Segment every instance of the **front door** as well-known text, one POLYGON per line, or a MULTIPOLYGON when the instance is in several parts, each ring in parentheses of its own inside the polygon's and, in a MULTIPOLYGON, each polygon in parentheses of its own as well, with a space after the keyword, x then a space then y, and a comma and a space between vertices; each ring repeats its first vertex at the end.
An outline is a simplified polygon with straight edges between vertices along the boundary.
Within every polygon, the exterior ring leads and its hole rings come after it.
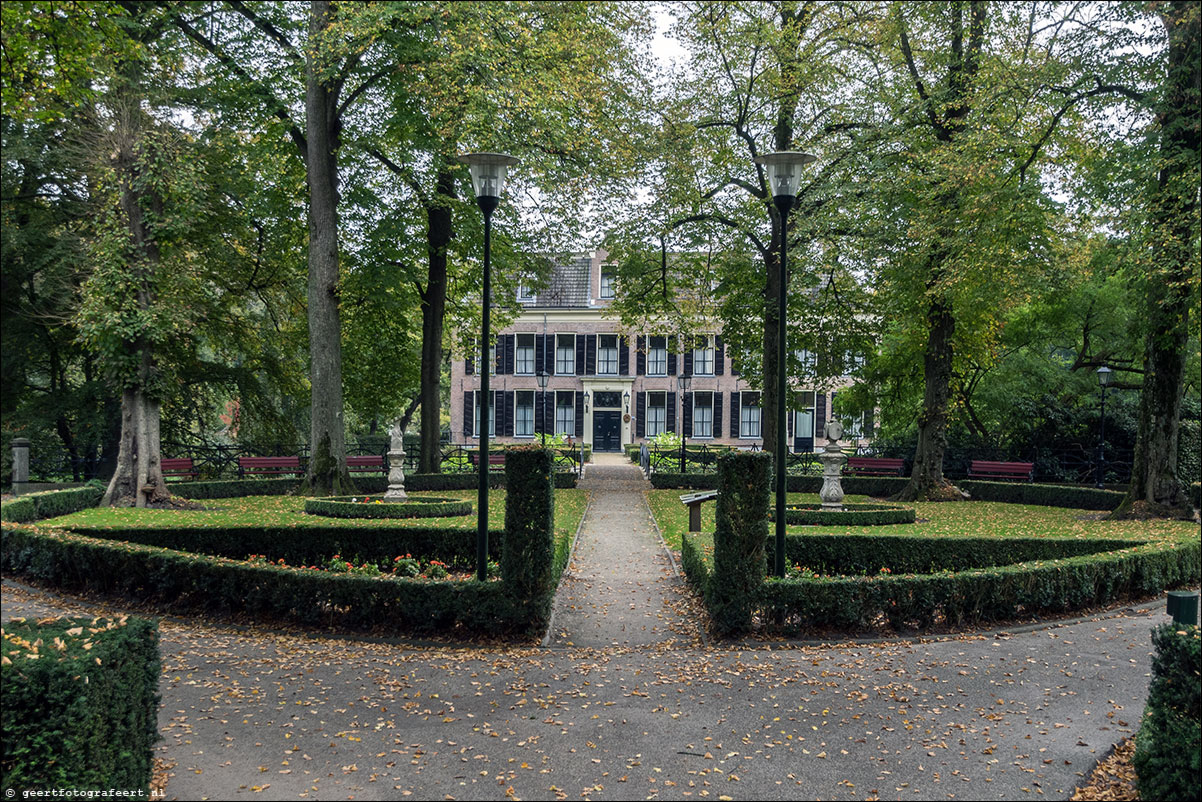
POLYGON ((593 438, 593 450, 599 452, 620 452, 621 444, 620 425, 621 421, 621 413, 617 411, 604 411, 596 410, 593 414, 594 425, 593 438))

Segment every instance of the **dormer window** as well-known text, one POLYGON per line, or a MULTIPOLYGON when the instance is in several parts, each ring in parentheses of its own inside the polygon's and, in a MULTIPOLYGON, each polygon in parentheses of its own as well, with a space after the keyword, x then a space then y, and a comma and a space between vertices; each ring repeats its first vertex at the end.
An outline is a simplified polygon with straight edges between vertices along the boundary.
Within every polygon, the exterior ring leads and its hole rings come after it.
POLYGON ((616 277, 614 268, 611 266, 603 266, 601 269, 599 298, 605 300, 613 299, 615 297, 616 277))
POLYGON ((537 296, 531 287, 524 283, 518 285, 517 296, 518 302, 532 302, 537 300, 537 296))

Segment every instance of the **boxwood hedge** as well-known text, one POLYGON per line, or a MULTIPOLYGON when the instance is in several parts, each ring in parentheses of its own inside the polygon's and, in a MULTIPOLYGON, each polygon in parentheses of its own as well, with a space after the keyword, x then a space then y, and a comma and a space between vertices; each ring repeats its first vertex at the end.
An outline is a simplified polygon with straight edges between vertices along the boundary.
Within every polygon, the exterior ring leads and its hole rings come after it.
POLYGON ((1136 737, 1136 749, 1133 762, 1138 777, 1137 785, 1141 798, 1152 800, 1185 799, 1196 798, 1202 777, 1202 683, 1198 680, 1202 670, 1202 645, 1198 626, 1180 626, 1170 623, 1157 628, 1151 635, 1155 651, 1152 663, 1152 676, 1145 716, 1136 737))
MULTIPOLYGON (((786 522, 791 525, 818 525, 875 526, 913 523, 917 520, 914 508, 874 504, 845 504, 842 510, 826 510, 820 504, 796 505, 786 507, 785 514, 786 522)), ((769 520, 775 520, 775 509, 769 509, 769 520)))
POLYGON ((956 485, 971 495, 974 500, 1027 504, 1031 505, 1109 511, 1117 508, 1125 496, 1124 491, 1100 490, 1095 488, 1066 485, 1037 484, 1017 482, 996 482, 972 480, 959 480, 956 485))
MULTIPOLYGON (((841 481, 845 494, 879 497, 890 496, 900 491, 909 480, 904 478, 894 477, 844 476, 841 481)), ((656 472, 647 477, 655 489, 718 489, 718 473, 696 474, 688 474, 656 472)), ((799 476, 787 475, 787 492, 798 493, 818 493, 821 489, 823 482, 822 476, 799 476)))
POLYGON ((389 502, 381 501, 366 503, 362 500, 364 496, 357 497, 345 496, 314 499, 307 499, 304 504, 304 513, 337 518, 374 519, 388 519, 454 517, 469 515, 472 511, 472 503, 467 500, 444 498, 422 497, 403 502, 389 502))
MULTIPOLYGON (((296 478, 277 478, 273 479, 253 479, 192 482, 172 482, 170 490, 181 497, 192 499, 208 499, 263 495, 284 495, 292 492, 301 484, 296 478)), ((453 473, 449 474, 408 474, 405 479, 405 489, 412 492, 458 490, 470 490, 478 488, 478 473, 453 473)), ((388 488, 387 477, 357 475, 352 477, 355 485, 361 493, 383 494, 388 488)), ((575 473, 557 472, 550 475, 555 488, 576 488, 577 477, 575 473)), ((494 489, 505 488, 505 472, 494 471, 489 473, 489 486, 494 489)))
POLYGON ((65 515, 97 505, 103 494, 103 488, 98 482, 83 487, 29 494, 0 505, 0 521, 18 523, 65 515))
POLYGON ((160 661, 156 622, 125 617, 117 619, 85 618, 35 622, 20 618, 4 623, 1 676, 5 695, 2 710, 3 786, 8 797, 29 789, 55 789, 63 791, 104 792, 114 788, 140 792, 141 798, 149 798, 153 747, 158 739, 157 718, 160 661))
MULTIPOLYGON (((1010 619, 1019 616, 1062 612, 1139 596, 1198 581, 1202 570, 1202 544, 1186 542, 1081 541, 1066 539, 941 539, 894 536, 828 535, 790 535, 786 541, 789 561, 810 569, 803 578, 768 579, 756 591, 750 603, 760 612, 762 621, 778 621, 788 631, 822 626, 853 629, 887 623, 896 628, 930 628, 940 617, 950 625, 1010 619)), ((726 580, 714 567, 712 537, 690 533, 682 539, 682 562, 691 583, 707 597, 726 580)))

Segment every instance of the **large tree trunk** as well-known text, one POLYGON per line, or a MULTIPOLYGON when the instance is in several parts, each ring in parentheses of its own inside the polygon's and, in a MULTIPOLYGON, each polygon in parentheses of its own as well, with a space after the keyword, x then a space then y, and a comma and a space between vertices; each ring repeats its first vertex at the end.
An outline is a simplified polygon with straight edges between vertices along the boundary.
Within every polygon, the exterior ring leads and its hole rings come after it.
POLYGON ((943 463, 947 441, 947 420, 953 361, 953 339, 955 328, 955 319, 945 300, 937 298, 931 301, 928 314, 928 339, 924 355, 924 386, 923 409, 918 422, 918 438, 910 482, 895 498, 902 501, 923 500, 956 500, 964 498, 958 489, 943 477, 943 463))
POLYGON ((442 406, 440 393, 443 357, 442 345, 447 287, 447 249, 454 234, 450 203, 455 196, 454 176, 446 168, 438 173, 434 204, 427 208, 428 273, 425 291, 422 297, 423 328, 422 333, 422 356, 420 380, 421 436, 419 473, 438 473, 441 469, 441 455, 440 444, 441 424, 440 415, 442 406))
POLYGON ((1160 19, 1166 27, 1169 45, 1167 78, 1159 109, 1161 167, 1151 200, 1152 264, 1146 280, 1145 310, 1146 320, 1145 370, 1130 488, 1114 517, 1192 517, 1192 507, 1177 474, 1179 422, 1183 395, 1192 296, 1198 280, 1197 254, 1193 247, 1196 237, 1198 167, 1202 152, 1199 132, 1202 44, 1199 39, 1198 10, 1192 2, 1163 3, 1160 19))
MULTIPOLYGON (((143 507, 152 502, 161 502, 171 498, 161 471, 160 438, 160 405, 153 395, 155 369, 152 342, 140 333, 136 338, 125 343, 125 347, 138 358, 138 368, 132 384, 123 390, 120 444, 116 469, 101 501, 102 506, 114 505, 143 507)), ((143 113, 137 98, 118 97, 113 164, 120 187, 120 204, 130 237, 131 271, 136 281, 136 304, 142 316, 149 316, 154 302, 153 278, 161 258, 159 246, 148 225, 143 206, 149 204, 155 215, 160 216, 163 211, 160 200, 150 191, 146 190, 140 176, 139 155, 143 113)))
POLYGON ((339 141, 337 107, 338 89, 322 79, 314 49, 322 31, 330 25, 330 3, 325 0, 314 0, 311 5, 309 38, 310 46, 306 63, 306 112, 307 168, 309 192, 308 316, 310 345, 311 421, 311 453, 303 491, 315 495, 342 495, 356 492, 346 466, 341 364, 341 331, 338 291, 339 265, 337 201, 337 152, 339 141))

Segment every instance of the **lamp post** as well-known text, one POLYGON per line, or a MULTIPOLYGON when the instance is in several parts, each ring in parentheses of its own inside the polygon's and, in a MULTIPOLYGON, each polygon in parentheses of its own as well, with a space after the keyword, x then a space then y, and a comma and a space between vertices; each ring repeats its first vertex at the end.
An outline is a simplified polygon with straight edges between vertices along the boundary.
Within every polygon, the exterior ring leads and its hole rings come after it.
POLYGON ((1101 390, 1101 421, 1098 448, 1098 454, 1096 482, 1096 488, 1103 489, 1104 485, 1105 461, 1104 443, 1105 435, 1105 402, 1106 392, 1112 378, 1113 371, 1106 366, 1098 367, 1096 372, 1101 390))
POLYGON ((680 470, 681 474, 686 473, 686 455, 684 427, 684 394, 690 389, 692 375, 683 373, 677 379, 681 397, 681 411, 680 420, 681 440, 680 463, 680 470))
POLYGON ((545 448, 546 442, 545 431, 547 427, 546 414, 546 389, 548 384, 549 374, 544 370, 540 369, 537 373, 536 379, 541 395, 541 406, 543 422, 542 433, 541 431, 542 444, 545 448))
POLYGON ((478 502, 477 555, 477 579, 482 582, 487 579, 488 540, 489 438, 489 379, 492 366, 489 360, 491 288, 490 262, 492 213, 497 207, 506 182, 508 168, 519 163, 518 158, 498 153, 471 153, 459 158, 469 166, 474 192, 484 217, 484 251, 482 301, 480 395, 479 481, 478 502))
POLYGON ((779 262, 780 284, 777 315, 778 319, 777 364, 777 407, 775 468, 776 472, 775 536, 775 575, 783 578, 785 574, 785 508, 786 486, 786 353, 787 247, 787 217, 796 200, 802 166, 815 160, 815 156, 800 152, 782 151, 756 157, 755 163, 766 168, 768 186, 778 213, 781 250, 779 262))

